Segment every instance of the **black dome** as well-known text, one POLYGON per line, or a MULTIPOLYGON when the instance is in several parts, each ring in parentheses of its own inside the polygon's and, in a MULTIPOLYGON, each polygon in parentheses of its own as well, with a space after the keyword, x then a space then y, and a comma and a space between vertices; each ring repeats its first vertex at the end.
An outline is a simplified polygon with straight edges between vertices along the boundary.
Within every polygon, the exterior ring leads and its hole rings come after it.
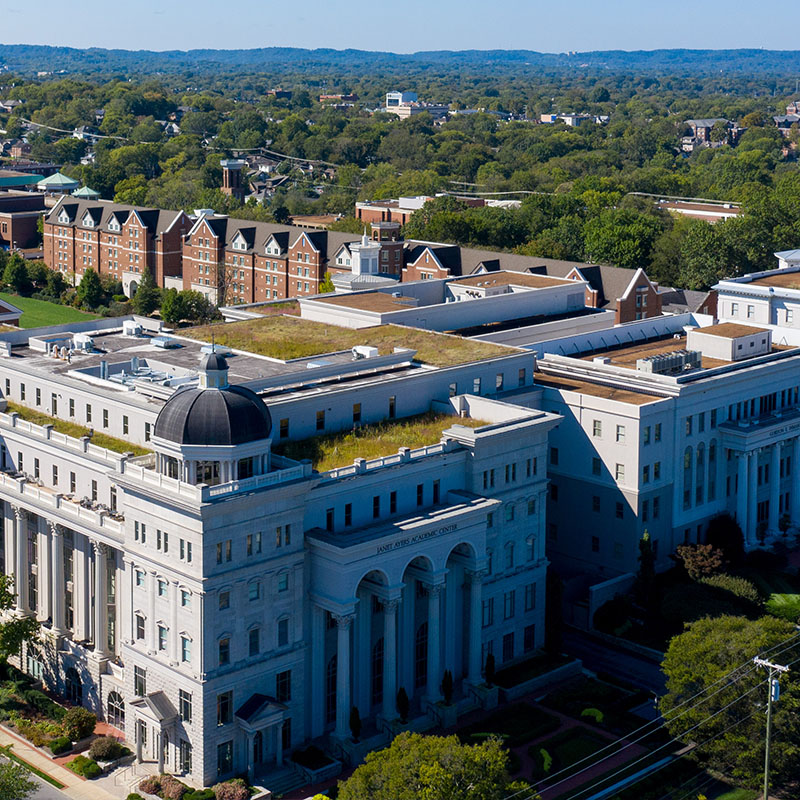
POLYGON ((255 393, 245 387, 229 386, 223 389, 196 389, 179 391, 170 398, 161 410, 155 422, 154 435, 182 445, 236 445, 267 438, 271 430, 271 416, 265 404, 255 393))
POLYGON ((225 370, 229 369, 225 357, 215 352, 211 352, 205 356, 201 363, 200 368, 202 370, 225 370))

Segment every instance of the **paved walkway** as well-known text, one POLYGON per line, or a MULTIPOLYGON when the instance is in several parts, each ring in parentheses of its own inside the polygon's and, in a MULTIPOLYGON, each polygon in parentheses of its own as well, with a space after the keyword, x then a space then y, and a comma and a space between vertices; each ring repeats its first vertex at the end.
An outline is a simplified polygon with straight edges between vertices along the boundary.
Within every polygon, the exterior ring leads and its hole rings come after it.
POLYGON ((13 745, 12 752, 18 757, 62 783, 64 787, 61 791, 66 795, 74 800, 117 800, 119 799, 92 782, 86 780, 40 753, 23 739, 0 729, 0 745, 13 745))

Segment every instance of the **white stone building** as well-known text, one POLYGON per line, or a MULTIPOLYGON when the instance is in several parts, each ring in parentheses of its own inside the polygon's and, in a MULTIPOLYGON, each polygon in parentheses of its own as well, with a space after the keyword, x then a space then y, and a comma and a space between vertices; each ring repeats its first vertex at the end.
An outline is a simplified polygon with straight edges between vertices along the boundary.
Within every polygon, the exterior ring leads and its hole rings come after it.
POLYGON ((335 329, 326 330, 330 352, 289 362, 237 350, 227 358, 198 341, 160 334, 151 320, 119 319, 0 334, 0 391, 9 402, 151 450, 145 455, 122 454, 6 413, 0 415, 0 496, 4 507, 3 568, 19 582, 18 614, 35 614, 43 623, 42 643, 27 649, 21 666, 76 703, 85 704, 122 731, 141 757, 200 786, 238 774, 278 774, 290 751, 310 741, 346 740, 353 705, 369 730, 380 730, 396 716, 396 693, 404 687, 416 717, 439 699, 443 670, 451 670, 459 694, 478 682, 489 651, 500 665, 525 657, 543 644, 545 583, 544 522, 547 442, 558 416, 529 408, 537 398, 531 352, 481 343, 479 356, 456 358, 453 337, 424 333, 447 358, 437 365, 413 361, 415 351, 401 348, 387 354, 337 349, 335 329), (456 414, 439 442, 323 472, 273 453, 273 443, 365 425, 418 413, 432 409, 456 414))

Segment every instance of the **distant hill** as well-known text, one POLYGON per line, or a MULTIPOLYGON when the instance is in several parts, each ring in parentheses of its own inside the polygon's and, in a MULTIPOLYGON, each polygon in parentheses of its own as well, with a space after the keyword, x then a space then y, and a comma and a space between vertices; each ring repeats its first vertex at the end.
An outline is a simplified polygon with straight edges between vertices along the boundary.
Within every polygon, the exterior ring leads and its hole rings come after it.
POLYGON ((388 72, 417 71, 426 69, 480 71, 487 69, 508 74, 579 72, 623 72, 665 74, 768 74, 774 76, 800 75, 800 51, 738 50, 708 50, 600 51, 560 54, 521 50, 499 50, 431 51, 403 54, 357 50, 309 49, 281 47, 242 50, 136 51, 94 48, 82 49, 33 45, 0 45, 0 64, 14 72, 24 74, 46 71, 85 74, 112 73, 140 74, 193 72, 198 73, 216 72, 235 73, 267 72, 276 74, 312 70, 330 70, 341 73, 362 74, 379 68, 388 72))

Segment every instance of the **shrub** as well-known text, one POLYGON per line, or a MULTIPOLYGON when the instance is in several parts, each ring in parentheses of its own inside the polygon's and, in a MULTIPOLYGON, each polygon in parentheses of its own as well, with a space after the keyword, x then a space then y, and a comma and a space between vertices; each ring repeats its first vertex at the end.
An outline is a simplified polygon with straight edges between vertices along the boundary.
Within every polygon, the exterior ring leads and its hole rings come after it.
POLYGON ((65 765, 72 771, 88 779, 92 779, 99 776, 102 771, 95 761, 82 755, 79 755, 65 765))
POLYGON ((216 784, 213 789, 216 800, 249 800, 249 791, 246 784, 242 781, 238 781, 235 779, 224 783, 216 784))
POLYGON ((52 739, 48 746, 53 755, 59 755, 69 751, 72 747, 72 742, 66 735, 52 739))
POLYGON ((49 718, 55 720, 61 720, 66 712, 64 708, 60 706, 52 700, 44 693, 36 689, 25 689, 19 692, 21 698, 30 706, 49 718))
POLYGON ((539 750, 542 762, 542 769, 545 774, 549 773, 552 767, 553 758, 547 750, 543 748, 539 750))
POLYGON ((722 551, 710 544, 700 545, 682 545, 676 548, 676 552, 690 577, 695 580, 710 576, 722 571, 725 564, 725 560, 722 551))
POLYGON ((138 788, 143 793, 156 795, 160 790, 161 782, 159 776, 149 776, 140 781, 138 788))
POLYGON ((140 794, 136 793, 131 793, 127 796, 126 800, 144 800, 144 799, 140 794))
POLYGON ((195 790, 187 792, 183 797, 183 800, 215 800, 215 795, 213 789, 204 789, 200 790, 195 790))
POLYGON ((165 800, 180 800, 186 794, 189 789, 188 787, 172 775, 162 775, 160 781, 161 797, 165 800))
POLYGON ((729 575, 729 574, 722 573, 705 578, 700 581, 705 585, 729 592, 735 596, 740 598, 755 605, 762 605, 763 599, 754 583, 746 578, 729 575))
POLYGON ((581 717, 588 717, 594 719, 598 724, 602 724, 604 717, 603 712, 598 709, 594 708, 585 708, 581 713, 581 717))
POLYGON ((721 551, 726 560, 733 565, 740 565, 745 559, 744 538, 741 528, 734 518, 728 513, 723 513, 710 520, 706 533, 705 542, 715 548, 721 551))
POLYGON ((91 745, 88 752, 89 757, 98 761, 112 761, 122 756, 123 747, 115 738, 104 736, 94 740, 91 745))
POLYGON ((67 710, 62 721, 64 732, 72 741, 77 741, 91 735, 94 731, 97 721, 96 716, 87 709, 77 706, 67 710))

